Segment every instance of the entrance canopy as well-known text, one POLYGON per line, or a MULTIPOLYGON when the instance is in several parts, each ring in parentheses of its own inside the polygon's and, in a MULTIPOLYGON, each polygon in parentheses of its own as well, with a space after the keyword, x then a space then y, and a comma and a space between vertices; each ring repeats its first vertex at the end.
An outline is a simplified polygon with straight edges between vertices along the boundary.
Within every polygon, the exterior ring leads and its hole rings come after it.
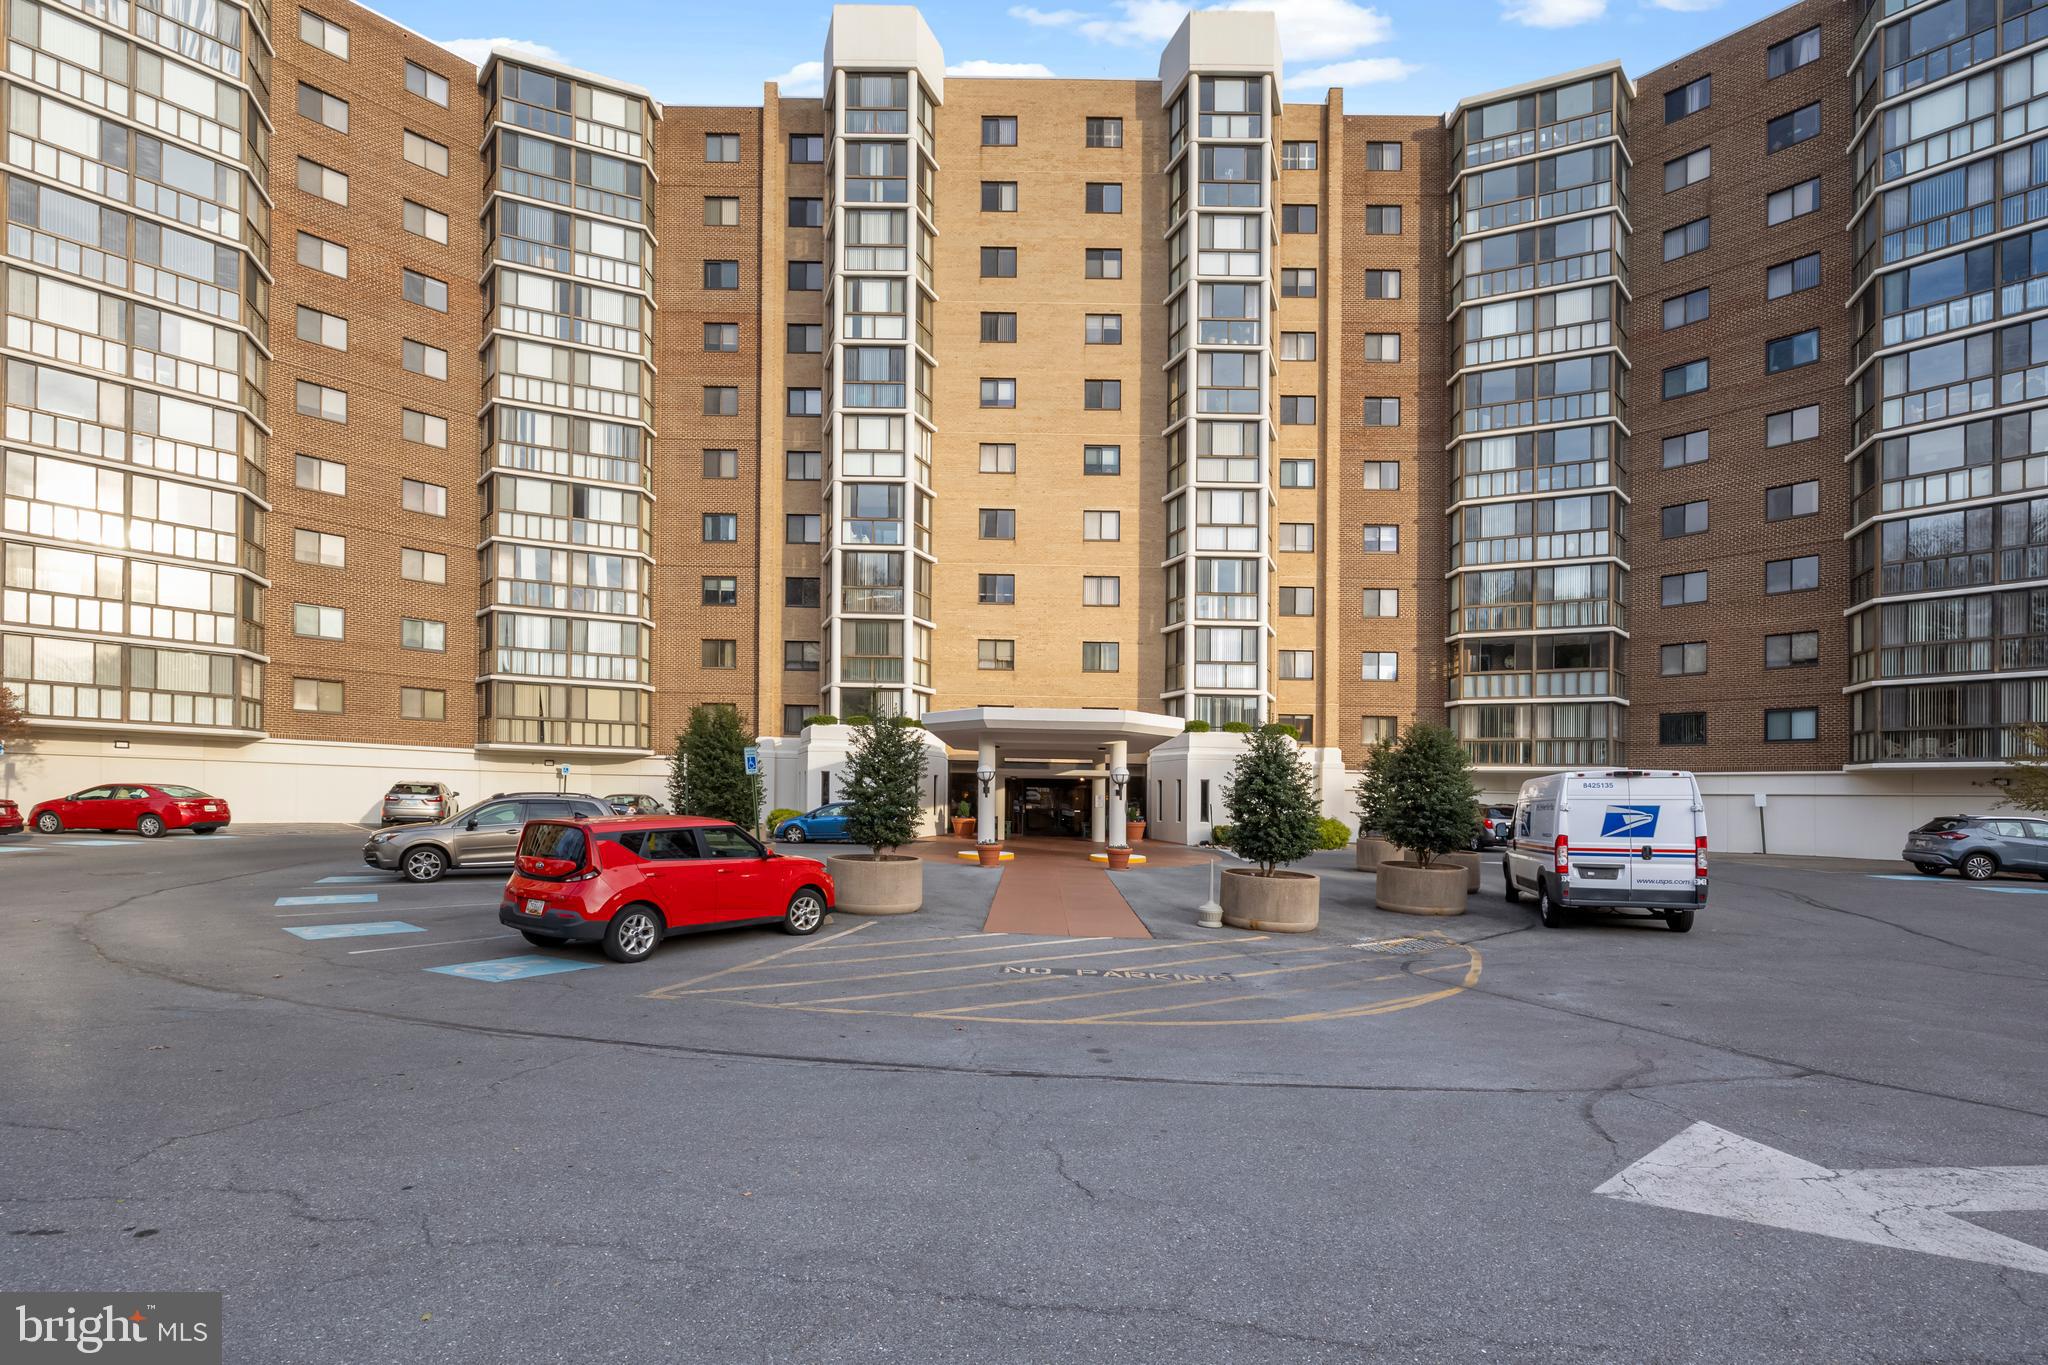
POLYGON ((1100 762, 1111 743, 1121 741, 1133 758, 1182 733, 1186 725, 1181 717, 1130 710, 1081 708, 977 707, 925 713, 920 723, 954 750, 976 753, 984 740, 993 741, 1004 761, 1017 759, 1062 762, 1091 767, 1100 762))

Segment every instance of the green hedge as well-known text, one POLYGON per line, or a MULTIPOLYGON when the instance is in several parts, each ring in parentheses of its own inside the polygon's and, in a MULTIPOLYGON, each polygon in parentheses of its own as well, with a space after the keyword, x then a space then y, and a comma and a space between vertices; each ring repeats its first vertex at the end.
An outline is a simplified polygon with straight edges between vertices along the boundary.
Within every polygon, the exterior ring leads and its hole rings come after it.
POLYGON ((784 821, 800 816, 802 812, 786 808, 777 808, 769 812, 768 819, 768 827, 772 834, 784 821))
POLYGON ((1343 821, 1331 818, 1325 818, 1319 821, 1317 847, 1322 850, 1340 850, 1348 846, 1351 840, 1351 830, 1343 821))

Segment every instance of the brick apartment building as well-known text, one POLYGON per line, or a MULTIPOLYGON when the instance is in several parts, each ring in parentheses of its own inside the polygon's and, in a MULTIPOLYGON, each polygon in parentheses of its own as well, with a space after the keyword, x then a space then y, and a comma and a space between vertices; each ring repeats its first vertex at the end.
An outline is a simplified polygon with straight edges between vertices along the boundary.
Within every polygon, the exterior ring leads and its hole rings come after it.
POLYGON ((394 777, 440 777, 468 793, 570 779, 593 790, 659 790, 662 754, 694 703, 730 703, 761 733, 778 804, 829 794, 844 735, 816 715, 914 714, 952 751, 934 773, 935 808, 995 770, 1013 819, 1104 827, 1102 784, 1122 773, 1157 832, 1196 840, 1217 817, 1218 742, 1177 735, 1181 722, 1285 721, 1301 732, 1334 813, 1368 746, 1416 719, 1450 724, 1494 796, 1559 766, 1687 767, 1702 774, 1719 847, 1888 852, 1910 819, 1991 801, 1994 770, 2048 696, 2048 413, 2048 227, 2048 137, 2034 73, 2048 14, 2023 0, 1806 0, 1651 73, 1602 64, 1402 117, 1279 100, 1282 53, 1267 14, 1195 13, 1146 81, 948 79, 938 41, 911 7, 835 8, 822 100, 766 91, 759 107, 662 106, 636 86, 502 51, 481 68, 346 0, 268 7, 161 0, 16 0, 7 11, 8 316, 0 676, 32 712, 34 751, 5 760, 20 795, 123 777, 191 780, 241 802, 245 818, 358 818, 394 777))

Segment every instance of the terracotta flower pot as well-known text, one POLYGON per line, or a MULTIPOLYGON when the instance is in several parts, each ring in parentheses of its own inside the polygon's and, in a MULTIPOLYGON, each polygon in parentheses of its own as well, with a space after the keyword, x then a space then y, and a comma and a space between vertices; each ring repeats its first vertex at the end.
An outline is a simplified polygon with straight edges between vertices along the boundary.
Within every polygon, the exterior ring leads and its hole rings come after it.
POLYGON ((1437 860, 1427 868, 1405 860, 1388 860, 1379 866, 1375 891, 1375 903, 1378 909, 1405 914, 1443 916, 1464 914, 1466 906, 1466 870, 1437 860))
POLYGON ((921 908, 923 860, 911 855, 856 855, 836 855, 827 859, 835 890, 834 909, 852 914, 871 915, 894 915, 911 913, 921 908))
POLYGON ((1002 848, 1000 844, 992 843, 978 843, 976 847, 977 860, 981 867, 1000 866, 1002 848))
POLYGON ((1107 864, 1110 870, 1127 870, 1130 865, 1132 854, 1132 850, 1127 846, 1119 847, 1113 846, 1106 849, 1107 864))
POLYGON ((956 838, 970 839, 975 835, 977 820, 973 817, 954 817, 951 821, 951 831, 956 838))
POLYGON ((1140 819, 1132 821, 1127 821, 1126 832, 1127 841, 1136 842, 1145 838, 1146 823, 1140 819))
POLYGON ((1282 871, 1268 877, 1248 868, 1227 868, 1221 873, 1220 898, 1224 923, 1231 927, 1262 932, 1306 933, 1315 930, 1319 921, 1319 877, 1306 873, 1282 871))

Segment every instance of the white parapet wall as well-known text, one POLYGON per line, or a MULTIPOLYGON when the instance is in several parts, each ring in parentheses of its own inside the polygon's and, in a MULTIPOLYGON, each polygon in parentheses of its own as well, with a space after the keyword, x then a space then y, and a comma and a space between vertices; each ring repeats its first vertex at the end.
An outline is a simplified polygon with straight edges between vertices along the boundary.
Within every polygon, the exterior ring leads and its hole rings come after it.
MULTIPOLYGON (((756 742, 761 754, 765 801, 764 812, 785 808, 803 813, 843 797, 845 774, 857 728, 841 724, 809 725, 796 737, 760 737, 756 742)), ((925 780, 921 803, 921 833, 934 834, 945 829, 948 753, 944 743, 928 732, 920 731, 926 745, 925 780)))

